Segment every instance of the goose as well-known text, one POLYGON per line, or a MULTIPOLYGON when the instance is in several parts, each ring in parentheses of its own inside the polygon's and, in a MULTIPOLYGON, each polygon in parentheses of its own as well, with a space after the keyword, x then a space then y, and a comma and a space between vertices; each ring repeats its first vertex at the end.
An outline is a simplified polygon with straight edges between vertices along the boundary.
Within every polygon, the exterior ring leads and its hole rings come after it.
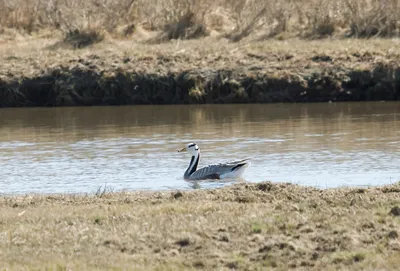
POLYGON ((191 154, 191 159, 188 167, 183 176, 185 180, 199 180, 214 179, 235 178, 240 177, 246 169, 250 166, 249 159, 245 159, 236 161, 211 165, 201 168, 197 170, 200 158, 200 149, 197 144, 193 143, 188 143, 185 147, 177 152, 183 152, 185 151, 191 154))

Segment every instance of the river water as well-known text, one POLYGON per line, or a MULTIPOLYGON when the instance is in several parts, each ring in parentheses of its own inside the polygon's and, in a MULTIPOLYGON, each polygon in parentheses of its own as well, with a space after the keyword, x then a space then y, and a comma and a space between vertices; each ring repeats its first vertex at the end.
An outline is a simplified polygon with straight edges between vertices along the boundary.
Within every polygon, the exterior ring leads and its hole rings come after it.
POLYGON ((388 184, 400 181, 400 103, 390 102, 374 103, 349 103, 218 105, 142 106, 0 109, 0 194, 53 193, 95 193, 101 186, 109 191, 148 189, 154 190, 208 188, 218 187, 237 181, 257 182, 262 181, 287 182, 324 188, 346 186, 366 186, 388 184), (251 158, 251 165, 245 172, 242 179, 225 182, 204 182, 196 184, 183 181, 183 174, 190 160, 189 154, 176 152, 190 142, 198 143, 202 152, 201 166, 237 159, 251 158))

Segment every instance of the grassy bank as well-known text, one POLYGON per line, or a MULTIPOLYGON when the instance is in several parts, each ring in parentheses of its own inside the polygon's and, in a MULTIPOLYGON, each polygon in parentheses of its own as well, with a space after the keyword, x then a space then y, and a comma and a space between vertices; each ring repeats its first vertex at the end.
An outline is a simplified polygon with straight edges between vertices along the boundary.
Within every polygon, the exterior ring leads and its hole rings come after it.
POLYGON ((399 264, 400 234, 400 184, 374 188, 348 188, 321 190, 296 185, 263 183, 257 184, 243 183, 220 189, 174 192, 145 192, 103 193, 85 196, 67 195, 42 195, 15 197, 1 197, 0 202, 0 239, 1 267, 7 270, 40 269, 47 267, 57 270, 91 269, 110 270, 132 269, 139 270, 237 269, 258 270, 266 268, 312 270, 397 270, 399 264))
POLYGON ((207 37, 194 40, 180 40, 159 44, 151 44, 126 40, 109 39, 82 49, 75 49, 69 41, 60 41, 60 38, 25 38, 20 41, 9 41, 0 45, 0 106, 51 106, 145 104, 217 103, 309 102, 387 100, 398 100, 400 92, 400 51, 399 40, 377 39, 366 40, 352 39, 343 40, 331 39, 312 41, 297 40, 280 41, 276 40, 260 41, 245 41, 234 44, 228 40, 215 37, 207 37))

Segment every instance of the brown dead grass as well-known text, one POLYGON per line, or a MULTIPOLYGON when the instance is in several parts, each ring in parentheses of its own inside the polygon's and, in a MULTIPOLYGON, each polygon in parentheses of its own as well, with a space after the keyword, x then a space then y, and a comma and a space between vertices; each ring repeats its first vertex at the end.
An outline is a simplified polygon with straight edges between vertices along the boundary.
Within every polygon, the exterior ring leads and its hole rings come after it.
POLYGON ((260 39, 270 38, 285 39, 289 37, 319 38, 333 35, 355 37, 390 37, 399 36, 400 20, 400 0, 381 1, 369 0, 341 0, 337 1, 323 0, 274 0, 270 1, 256 0, 184 0, 118 0, 114 1, 98 0, 82 1, 72 0, 58 1, 30 0, 1 0, 0 5, 0 33, 8 28, 17 29, 24 32, 33 33, 41 29, 58 29, 65 33, 70 33, 74 31, 106 31, 111 34, 119 36, 133 36, 138 29, 143 28, 149 31, 156 31, 160 33, 158 40, 173 39, 195 38, 212 33, 228 37, 235 42, 251 35, 260 39))
POLYGON ((68 66, 72 69, 87 61, 91 62, 84 65, 96 64, 91 69, 101 72, 108 70, 124 70, 128 73, 134 71, 145 73, 163 73, 196 69, 229 70, 239 69, 254 73, 258 71, 265 73, 284 73, 300 71, 304 72, 338 67, 349 68, 369 69, 378 63, 397 63, 400 57, 400 39, 371 39, 367 40, 355 39, 328 39, 308 41, 294 39, 287 41, 274 40, 231 43, 224 39, 206 37, 196 40, 176 41, 160 44, 149 45, 144 43, 125 40, 104 39, 102 42, 78 51, 68 46, 62 47, 59 42, 59 37, 51 38, 33 38, 14 41, 0 42, 0 75, 16 77, 23 75, 29 77, 43 73, 57 66, 68 66), (330 60, 326 61, 322 56, 329 56, 330 60))
POLYGON ((96 269, 101 270, 120 269, 151 270, 184 270, 197 269, 216 270, 243 269, 251 270, 270 269, 285 270, 290 269, 313 270, 397 270, 399 263, 400 237, 399 239, 400 219, 396 208, 400 201, 400 184, 374 188, 347 188, 323 190, 287 184, 274 184, 267 182, 257 184, 243 183, 220 189, 170 192, 140 192, 98 193, 94 195, 30 195, 15 197, 6 196, 0 199, 0 234, 1 267, 7 270, 28 270, 49 268, 56 270, 96 269))

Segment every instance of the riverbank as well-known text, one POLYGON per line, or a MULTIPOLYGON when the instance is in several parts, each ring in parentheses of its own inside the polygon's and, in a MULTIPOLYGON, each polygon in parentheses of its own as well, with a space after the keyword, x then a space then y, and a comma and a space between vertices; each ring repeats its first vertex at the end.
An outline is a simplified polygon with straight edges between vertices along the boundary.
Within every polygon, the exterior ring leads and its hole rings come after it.
POLYGON ((94 269, 98 270, 123 269, 147 270, 234 269, 260 270, 266 268, 312 270, 397 270, 400 263, 398 256, 400 249, 399 229, 400 225, 400 184, 381 187, 363 188, 318 189, 288 184, 275 184, 266 182, 257 184, 242 183, 220 189, 165 192, 125 192, 111 193, 100 191, 94 195, 79 196, 75 195, 39 195, 16 197, 1 197, 0 202, 0 237, 1 269, 10 270, 51 268, 57 270, 94 269))
POLYGON ((69 40, 44 34, 9 40, 3 40, 0 44, 0 107, 40 106, 109 105, 142 104, 239 103, 358 101, 398 100, 400 92, 400 48, 398 39, 335 39, 305 40, 299 39, 231 42, 224 38, 212 36, 189 40, 175 40, 159 43, 107 38, 99 42, 77 49, 77 40, 69 40))

